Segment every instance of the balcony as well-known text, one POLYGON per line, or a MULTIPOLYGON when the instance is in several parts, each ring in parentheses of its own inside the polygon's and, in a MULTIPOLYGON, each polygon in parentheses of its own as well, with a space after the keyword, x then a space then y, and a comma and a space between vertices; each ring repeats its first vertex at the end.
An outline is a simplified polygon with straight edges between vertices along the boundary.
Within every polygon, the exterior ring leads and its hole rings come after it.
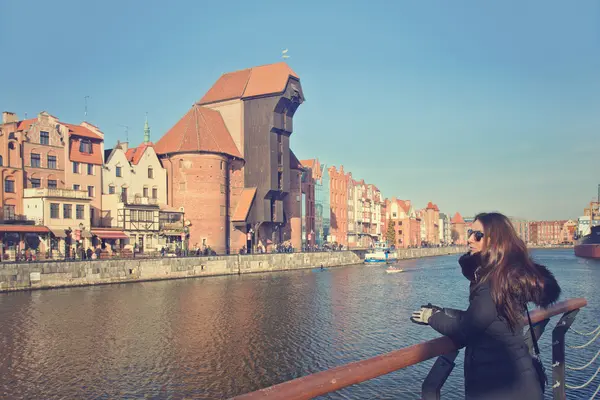
POLYGON ((121 195, 120 198, 121 202, 127 205, 157 205, 158 203, 158 199, 154 198, 144 197, 135 196, 131 197, 126 197, 121 195))
POLYGON ((64 189, 35 188, 24 189, 24 198, 52 198, 75 199, 89 200, 91 199, 88 195, 87 191, 80 190, 64 189))
POLYGON ((0 218, 0 224, 7 225, 42 225, 43 221, 42 218, 36 217, 28 217, 27 215, 13 214, 8 214, 0 218))

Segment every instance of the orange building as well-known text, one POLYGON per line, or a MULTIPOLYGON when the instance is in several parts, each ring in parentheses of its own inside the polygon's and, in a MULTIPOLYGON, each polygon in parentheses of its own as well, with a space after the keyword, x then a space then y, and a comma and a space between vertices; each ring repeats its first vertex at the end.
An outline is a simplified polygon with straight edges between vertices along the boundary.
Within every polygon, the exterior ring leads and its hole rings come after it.
POLYGON ((410 200, 402 200, 393 198, 385 200, 385 217, 384 237, 386 236, 390 224, 394 225, 395 239, 395 243, 388 243, 389 245, 393 244, 397 247, 409 248, 410 247, 421 247, 421 225, 422 221, 417 217, 416 213, 412 208, 410 200))
POLYGON ((451 238, 453 243, 457 245, 467 245, 467 238, 466 225, 465 221, 459 212, 456 212, 454 216, 452 217, 451 222, 452 227, 451 238))
POLYGON ((423 214, 423 222, 425 226, 425 230, 426 240, 429 245, 436 245, 440 243, 439 236, 439 207, 431 202, 429 202, 426 207, 423 214))
POLYGON ((330 200, 331 226, 330 230, 332 238, 332 242, 348 247, 348 183, 351 178, 351 174, 345 173, 342 165, 338 171, 335 166, 329 167, 330 187, 330 200))

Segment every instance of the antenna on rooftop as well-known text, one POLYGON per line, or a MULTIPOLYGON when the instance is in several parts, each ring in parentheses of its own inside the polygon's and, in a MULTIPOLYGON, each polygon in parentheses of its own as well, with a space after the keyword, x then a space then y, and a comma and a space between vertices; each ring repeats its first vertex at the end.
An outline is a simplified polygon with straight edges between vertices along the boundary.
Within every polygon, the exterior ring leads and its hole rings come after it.
POLYGON ((84 114, 85 118, 87 118, 87 110, 88 112, 87 105, 87 99, 91 97, 88 95, 86 96, 84 96, 85 109, 85 113, 84 114))
POLYGON ((125 125, 121 125, 123 124, 119 125, 120 126, 124 128, 125 129, 125 133, 126 139, 125 141, 128 143, 129 142, 128 138, 128 134, 129 126, 125 125))
POLYGON ((287 48, 283 50, 282 53, 282 57, 283 59, 287 59, 291 57, 288 54, 287 56, 288 50, 287 48))

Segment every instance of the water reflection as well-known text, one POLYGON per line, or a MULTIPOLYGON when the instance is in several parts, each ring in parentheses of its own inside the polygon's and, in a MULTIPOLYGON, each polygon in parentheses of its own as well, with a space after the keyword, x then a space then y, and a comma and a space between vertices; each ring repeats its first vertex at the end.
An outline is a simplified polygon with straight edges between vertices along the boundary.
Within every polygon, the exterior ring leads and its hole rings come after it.
MULTIPOLYGON (((65 289, 0 295, 0 317, 3 322, 0 332, 0 398, 225 398, 346 363, 387 352, 437 336, 432 329, 410 323, 407 319, 414 308, 428 302, 459 308, 467 307, 468 282, 460 275, 456 256, 400 261, 406 273, 386 274, 382 266, 359 266, 266 274, 65 289)), ((587 331, 600 320, 600 304, 595 289, 600 281, 600 263, 575 259, 569 251, 541 251, 534 253, 539 261, 550 266, 563 287, 565 297, 588 297, 591 306, 579 314, 576 328, 587 331)), ((421 382, 434 360, 322 397, 327 398, 416 398, 421 382)), ((462 369, 461 360, 444 388, 444 398, 462 398, 462 369)), ((584 365, 594 354, 570 351, 567 360, 574 365, 584 365)), ((550 335, 545 335, 540 343, 549 369, 550 335)), ((589 375, 570 375, 570 383, 577 384, 589 375)), ((589 398, 593 392, 580 391, 580 398, 589 398)), ((575 344, 584 343, 576 337, 568 337, 575 344)))

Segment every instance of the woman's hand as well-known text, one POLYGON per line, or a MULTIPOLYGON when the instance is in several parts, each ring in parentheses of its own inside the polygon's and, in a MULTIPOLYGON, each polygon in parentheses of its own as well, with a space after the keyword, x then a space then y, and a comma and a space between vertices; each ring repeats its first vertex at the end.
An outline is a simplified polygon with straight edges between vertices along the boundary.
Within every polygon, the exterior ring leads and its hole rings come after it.
POLYGON ((418 310, 413 312, 410 320, 414 323, 422 325, 428 325, 429 318, 434 314, 442 310, 440 307, 432 305, 431 303, 426 304, 428 305, 424 305, 418 310))

